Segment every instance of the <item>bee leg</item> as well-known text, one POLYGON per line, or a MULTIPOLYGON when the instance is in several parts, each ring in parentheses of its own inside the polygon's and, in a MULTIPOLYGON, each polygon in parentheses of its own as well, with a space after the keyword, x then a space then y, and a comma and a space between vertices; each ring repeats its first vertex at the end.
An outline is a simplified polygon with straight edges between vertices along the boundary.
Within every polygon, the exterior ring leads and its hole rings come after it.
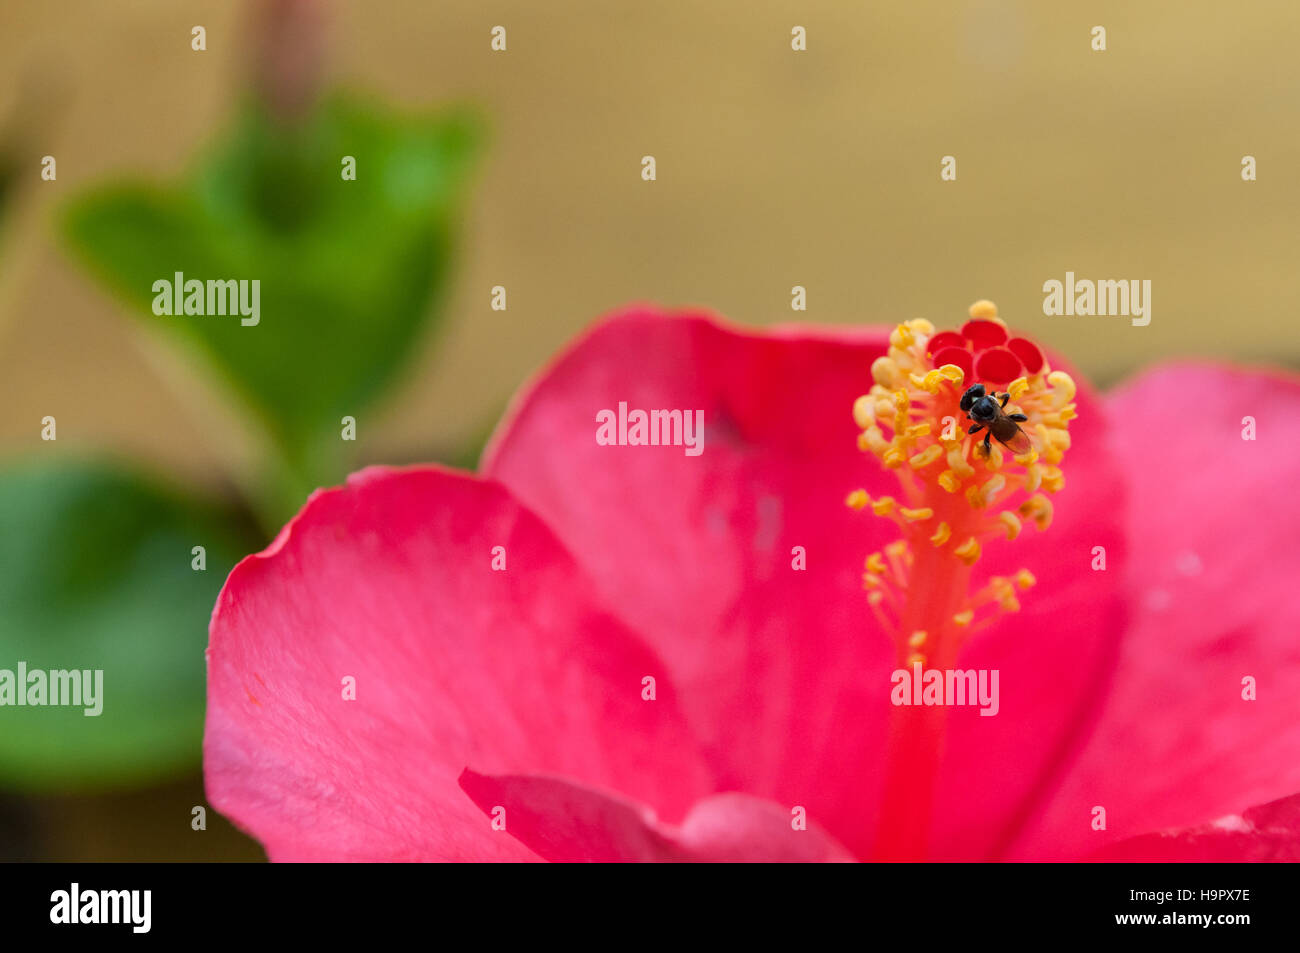
POLYGON ((1009 414, 1008 417, 1010 419, 1019 422, 1023 422, 1028 420, 1027 416, 1019 413, 1009 414))
POLYGON ((983 429, 986 425, 977 423, 968 428, 968 434, 974 434, 983 429))
POLYGON ((983 442, 985 456, 991 455, 991 442, 992 434, 990 430, 985 435, 983 442))
POLYGON ((1005 408, 1006 405, 1009 400, 1010 396, 1009 392, 1002 394, 1000 406, 1001 408, 1005 408))

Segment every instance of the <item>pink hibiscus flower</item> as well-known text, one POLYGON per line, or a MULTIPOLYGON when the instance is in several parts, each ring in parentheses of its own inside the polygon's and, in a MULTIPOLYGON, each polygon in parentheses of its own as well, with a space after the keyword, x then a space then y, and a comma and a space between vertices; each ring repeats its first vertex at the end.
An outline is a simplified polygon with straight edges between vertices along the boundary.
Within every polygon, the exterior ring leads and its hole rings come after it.
POLYGON ((1198 364, 1157 369, 1103 401, 980 302, 956 333, 915 320, 888 331, 796 328, 751 333, 708 316, 633 308, 599 324, 523 390, 485 453, 478 476, 439 467, 370 468, 313 497, 266 550, 239 563, 212 614, 205 761, 209 801, 281 860, 446 860, 1297 859, 1300 827, 1300 645, 1297 641, 1300 509, 1284 487, 1300 460, 1300 386, 1295 379, 1198 364), (945 671, 997 672, 996 705, 899 705, 898 673, 945 671), (961 395, 977 381, 1016 415, 1031 444, 972 435, 961 395))

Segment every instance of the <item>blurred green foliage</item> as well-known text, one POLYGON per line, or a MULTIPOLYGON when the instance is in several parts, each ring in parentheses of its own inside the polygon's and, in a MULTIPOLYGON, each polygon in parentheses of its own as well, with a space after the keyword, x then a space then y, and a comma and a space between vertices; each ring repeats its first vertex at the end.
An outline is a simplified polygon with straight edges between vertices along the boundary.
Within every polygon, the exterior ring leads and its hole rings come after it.
POLYGON ((343 415, 358 416, 391 384, 429 315, 429 302, 445 282, 460 195, 479 145, 479 128, 471 113, 452 113, 438 118, 398 119, 371 107, 335 97, 293 127, 273 120, 256 106, 249 106, 229 138, 199 162, 193 176, 176 185, 122 184, 90 193, 73 205, 67 220, 67 235, 80 256, 151 325, 163 327, 206 357, 265 427, 281 454, 267 480, 272 498, 260 501, 268 525, 277 525, 294 512, 311 489, 342 477, 345 446, 338 436, 343 415), (180 272, 188 279, 260 279, 262 317, 256 326, 243 326, 235 316, 154 316, 152 284, 180 272), (342 179, 342 158, 356 158, 356 181, 342 179))
POLYGON ((201 740, 205 682, 203 624, 227 573, 257 537, 216 506, 195 502, 174 490, 112 466, 71 466, 43 465, 14 468, 0 475, 0 616, 0 667, 13 671, 22 660, 29 670, 103 669, 103 707, 99 716, 86 716, 83 707, 5 707, 0 735, 0 782, 15 788, 72 788, 88 784, 122 786, 192 766, 201 740), (191 569, 194 546, 204 546, 205 572, 191 569))
POLYGON ((169 184, 130 182, 105 185, 74 200, 64 221, 66 238, 80 259, 149 326, 164 329, 188 360, 203 359, 228 387, 228 395, 267 435, 268 456, 239 500, 200 500, 114 463, 11 466, 0 477, 0 668, 103 669, 104 713, 88 718, 81 708, 6 708, 0 740, 0 785, 27 790, 90 790, 131 785, 193 769, 201 756, 207 625, 219 588, 239 557, 262 546, 318 486, 339 482, 358 462, 340 433, 342 416, 358 416, 388 391, 435 312, 432 307, 447 278, 458 209, 483 136, 476 116, 462 111, 423 117, 398 117, 372 104, 334 97, 292 122, 275 119, 250 101, 232 127, 181 181, 169 184), (260 323, 248 327, 234 317, 153 314, 153 283, 179 272, 187 279, 261 280, 260 323), (206 547, 206 570, 192 568, 192 547, 206 547), (356 180, 342 178, 344 156, 355 157, 356 180))

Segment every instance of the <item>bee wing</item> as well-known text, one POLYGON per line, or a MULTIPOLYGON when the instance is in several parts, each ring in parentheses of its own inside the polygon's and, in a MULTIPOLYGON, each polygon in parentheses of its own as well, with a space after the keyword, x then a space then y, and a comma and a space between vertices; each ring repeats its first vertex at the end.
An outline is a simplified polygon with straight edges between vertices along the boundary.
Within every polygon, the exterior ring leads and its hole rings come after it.
POLYGON ((1010 434, 1008 439, 1002 441, 1014 454, 1021 455, 1030 451, 1033 445, 1028 435, 1016 424, 1014 433, 1010 434))

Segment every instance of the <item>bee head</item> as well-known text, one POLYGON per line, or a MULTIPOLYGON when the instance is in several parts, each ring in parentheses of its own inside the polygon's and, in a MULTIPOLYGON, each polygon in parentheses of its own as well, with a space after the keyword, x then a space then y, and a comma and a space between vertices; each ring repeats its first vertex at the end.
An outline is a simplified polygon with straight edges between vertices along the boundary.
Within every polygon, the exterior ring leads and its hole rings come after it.
POLYGON ((974 384, 965 391, 960 401, 960 407, 963 412, 970 412, 977 399, 985 397, 986 393, 984 385, 980 384, 974 384))

